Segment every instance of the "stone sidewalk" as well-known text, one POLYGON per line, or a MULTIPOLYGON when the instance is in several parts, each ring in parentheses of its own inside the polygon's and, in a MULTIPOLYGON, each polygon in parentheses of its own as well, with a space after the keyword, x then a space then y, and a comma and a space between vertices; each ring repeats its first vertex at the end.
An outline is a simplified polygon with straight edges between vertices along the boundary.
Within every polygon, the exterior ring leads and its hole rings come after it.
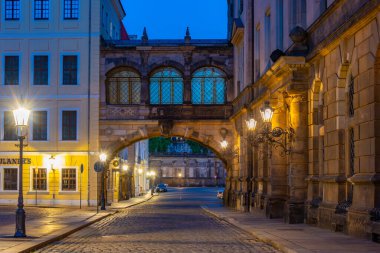
POLYGON ((337 253, 341 252, 348 253, 380 253, 380 244, 366 240, 349 236, 342 233, 338 233, 304 224, 285 224, 282 219, 266 219, 262 213, 245 213, 236 211, 222 206, 212 205, 201 207, 210 215, 227 222, 251 234, 255 237, 287 253, 309 253, 313 252, 324 253, 337 253))
MULTIPOLYGON (((55 208, 54 212, 43 212, 44 207, 25 207, 27 216, 26 227, 27 238, 14 238, 15 226, 14 222, 3 223, 0 227, 0 253, 26 252, 30 252, 46 245, 50 243, 61 239, 75 232, 117 212, 117 209, 127 208, 147 201, 153 197, 149 194, 146 195, 134 198, 127 201, 123 201, 118 203, 114 206, 107 207, 107 211, 101 211, 97 212, 96 208, 82 208, 82 209, 66 207, 62 208, 59 207, 55 208), (28 210, 31 214, 40 212, 45 216, 37 215, 29 215, 33 217, 28 220, 28 210)), ((9 219, 8 215, 9 213, 2 212, 1 210, 12 208, 8 206, 0 206, 0 215, 0 219, 4 218, 9 219)), ((14 215, 11 220, 14 221, 14 215)), ((45 207, 47 209, 52 207, 45 207)))

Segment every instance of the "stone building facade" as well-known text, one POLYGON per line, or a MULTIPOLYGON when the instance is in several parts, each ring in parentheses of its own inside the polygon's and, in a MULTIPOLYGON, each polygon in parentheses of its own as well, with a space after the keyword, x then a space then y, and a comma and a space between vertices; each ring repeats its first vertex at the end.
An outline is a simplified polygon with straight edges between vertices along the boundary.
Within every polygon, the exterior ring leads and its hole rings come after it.
POLYGON ((229 35, 234 47, 234 84, 236 97, 233 102, 233 113, 231 118, 236 130, 235 146, 239 151, 239 164, 228 169, 226 196, 226 204, 241 210, 260 210, 270 218, 282 217, 287 222, 295 224, 304 222, 325 228, 367 238, 377 237, 380 218, 379 147, 378 121, 380 92, 378 88, 380 54, 379 47, 380 2, 369 0, 305 1, 277 0, 263 1, 241 0, 229 0, 229 35), (262 142, 258 145, 254 142, 256 134, 249 129, 245 121, 255 117, 258 126, 263 125, 259 112, 267 100, 274 109, 271 130, 280 127, 291 132, 285 154, 284 149, 275 147, 268 142, 262 142))
POLYGON ((149 155, 149 169, 156 172, 156 177, 155 182, 167 184, 170 186, 184 186, 188 187, 195 186, 224 186, 225 182, 225 176, 226 174, 224 164, 211 150, 201 153, 194 153, 185 140, 181 139, 178 141, 173 141, 165 152, 151 152, 149 155))

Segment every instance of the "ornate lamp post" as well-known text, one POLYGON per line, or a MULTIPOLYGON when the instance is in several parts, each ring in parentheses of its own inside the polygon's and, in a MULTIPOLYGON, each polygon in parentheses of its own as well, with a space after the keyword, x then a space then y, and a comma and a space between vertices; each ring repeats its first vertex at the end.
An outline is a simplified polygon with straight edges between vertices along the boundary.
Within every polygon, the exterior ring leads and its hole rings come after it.
POLYGON ((99 156, 99 158, 103 165, 102 175, 101 192, 101 210, 106 210, 105 205, 105 193, 104 189, 105 185, 105 173, 106 167, 107 155, 105 153, 101 153, 99 156))
POLYGON ((284 129, 280 127, 276 127, 271 130, 271 123, 274 112, 274 109, 270 106, 267 100, 264 105, 260 110, 261 117, 263 122, 263 127, 257 130, 257 121, 253 118, 248 119, 246 122, 247 127, 250 133, 255 133, 255 135, 251 134, 249 135, 249 139, 254 146, 255 146, 261 143, 266 143, 276 148, 280 148, 282 150, 282 154, 286 154, 286 155, 290 154, 291 150, 287 145, 288 139, 294 135, 294 129, 290 127, 291 128, 284 129))
POLYGON ((30 111, 24 108, 20 108, 13 111, 14 118, 15 120, 15 124, 17 128, 17 134, 19 141, 19 145, 20 151, 19 174, 18 173, 19 179, 19 186, 18 207, 16 211, 16 231, 14 237, 18 238, 22 237, 26 237, 25 222, 25 210, 23 209, 24 205, 23 200, 23 183, 22 179, 23 169, 23 147, 27 145, 23 144, 27 131, 27 125, 30 113, 30 111))

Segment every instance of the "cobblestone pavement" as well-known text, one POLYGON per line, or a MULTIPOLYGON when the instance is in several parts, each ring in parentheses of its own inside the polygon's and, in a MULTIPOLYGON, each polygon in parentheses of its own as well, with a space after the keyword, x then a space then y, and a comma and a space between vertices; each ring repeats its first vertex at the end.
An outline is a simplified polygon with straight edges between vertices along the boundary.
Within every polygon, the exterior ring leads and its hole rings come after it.
POLYGON ((135 252, 142 253, 147 252, 152 253, 157 252, 161 253, 166 252, 224 252, 278 252, 274 248, 223 222, 207 216, 199 206, 205 204, 213 204, 217 189, 203 188, 186 188, 178 189, 170 188, 168 193, 164 193, 143 204, 122 211, 84 229, 72 235, 61 241, 56 242, 37 252, 89 252, 93 253, 100 252, 135 252))
MULTIPOLYGON (((78 207, 67 208, 43 207, 39 207, 26 207, 24 208, 26 213, 26 222, 30 221, 34 219, 39 219, 43 218, 60 216, 63 213, 71 212, 80 210, 79 209, 78 207)), ((15 214, 17 207, 16 205, 12 206, 0 206, 0 227, 12 224, 15 224, 15 214)), ((89 209, 89 208, 84 209, 84 208, 80 211, 83 212, 94 212, 93 208, 89 209)))

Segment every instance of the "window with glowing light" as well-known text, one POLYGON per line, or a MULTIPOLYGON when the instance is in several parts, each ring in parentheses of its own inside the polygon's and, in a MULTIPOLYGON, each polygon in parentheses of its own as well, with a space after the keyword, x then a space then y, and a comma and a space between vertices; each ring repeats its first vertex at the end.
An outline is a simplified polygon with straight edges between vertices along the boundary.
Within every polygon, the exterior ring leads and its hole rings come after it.
POLYGON ((33 190, 47 190, 47 169, 45 168, 33 168, 33 176, 32 180, 33 190))
POLYGON ((77 180, 77 176, 76 169, 74 168, 63 168, 62 171, 61 183, 61 187, 62 191, 76 191, 77 180))

